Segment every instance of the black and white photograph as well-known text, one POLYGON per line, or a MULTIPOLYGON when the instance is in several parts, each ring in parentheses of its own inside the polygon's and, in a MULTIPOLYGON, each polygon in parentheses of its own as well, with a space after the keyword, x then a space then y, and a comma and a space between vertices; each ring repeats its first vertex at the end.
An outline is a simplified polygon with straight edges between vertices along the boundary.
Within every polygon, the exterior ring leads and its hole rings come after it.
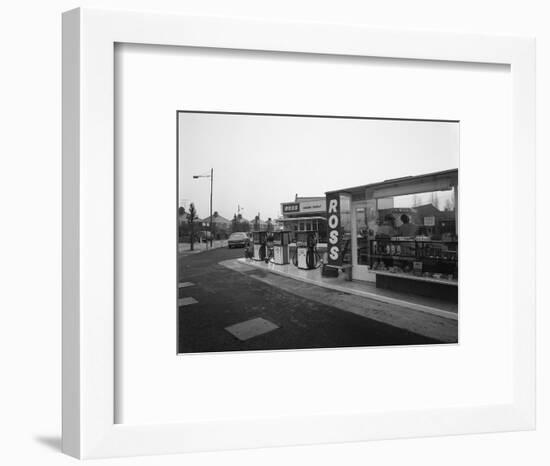
POLYGON ((178 285, 177 338, 178 353, 187 353, 411 345, 451 344, 458 342, 458 213, 459 121, 312 115, 294 115, 184 111, 177 111, 178 203, 178 285))

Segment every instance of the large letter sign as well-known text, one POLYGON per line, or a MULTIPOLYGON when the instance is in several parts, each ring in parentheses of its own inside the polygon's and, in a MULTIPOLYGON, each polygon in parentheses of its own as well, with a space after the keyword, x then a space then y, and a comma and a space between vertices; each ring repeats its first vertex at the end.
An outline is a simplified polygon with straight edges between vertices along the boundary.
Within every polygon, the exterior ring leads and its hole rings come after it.
POLYGON ((340 202, 340 197, 338 193, 331 193, 326 195, 328 234, 328 265, 330 266, 339 267, 342 262, 341 239, 340 237, 341 233, 340 202))

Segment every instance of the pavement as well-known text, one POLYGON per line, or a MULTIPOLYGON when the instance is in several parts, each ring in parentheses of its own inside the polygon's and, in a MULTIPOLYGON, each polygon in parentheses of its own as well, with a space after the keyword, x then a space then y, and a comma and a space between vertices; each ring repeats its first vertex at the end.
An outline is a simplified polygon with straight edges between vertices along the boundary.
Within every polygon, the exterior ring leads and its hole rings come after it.
POLYGON ((245 255, 242 249, 218 248, 191 255, 180 255, 178 265, 179 273, 178 348, 180 353, 321 348, 400 345, 417 345, 441 343, 453 343, 457 341, 457 322, 364 297, 352 295, 279 276, 242 264, 237 260, 245 255))
POLYGON ((227 240, 214 240, 211 247, 209 241, 195 242, 193 246, 193 250, 191 250, 191 245, 187 242, 182 242, 178 243, 178 253, 181 255, 186 255, 198 253, 206 251, 212 249, 222 248, 227 246, 227 240))
POLYGON ((446 316, 441 316, 437 314, 427 315, 424 309, 418 309, 408 306, 403 301, 398 305, 375 298, 371 299, 359 294, 339 290, 335 292, 331 289, 292 278, 270 273, 248 273, 252 268, 245 269, 242 261, 227 260, 219 264, 246 273, 251 277, 262 282, 309 300, 323 304, 327 304, 341 310, 407 330, 446 343, 457 343, 458 326, 455 319, 450 319, 446 316))
MULTIPOLYGON (((299 281, 346 293, 369 298, 391 304, 395 304, 416 310, 425 312, 458 321, 458 307, 457 303, 442 300, 437 298, 420 296, 377 287, 375 283, 363 281, 347 281, 341 272, 337 277, 323 277, 319 269, 306 270, 300 269, 291 264, 283 265, 249 259, 241 258, 240 262, 263 270, 299 281)), ((457 284, 450 284, 449 288, 457 284)))

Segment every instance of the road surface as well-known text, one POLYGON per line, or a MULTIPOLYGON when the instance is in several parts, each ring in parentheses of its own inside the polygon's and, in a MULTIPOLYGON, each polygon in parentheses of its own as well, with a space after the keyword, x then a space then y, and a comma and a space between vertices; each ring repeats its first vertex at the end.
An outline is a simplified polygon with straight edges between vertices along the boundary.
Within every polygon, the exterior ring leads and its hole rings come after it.
POLYGON ((221 248, 179 258, 179 302, 183 304, 178 309, 178 348, 180 353, 313 348, 328 348, 391 345, 409 345, 439 343, 441 341, 374 320, 343 311, 335 307, 301 297, 253 278, 255 274, 267 273, 255 269, 244 272, 239 272, 220 265, 222 261, 243 256, 243 250, 221 248), (258 323, 258 318, 270 325, 270 330, 265 333, 241 340, 226 328, 253 320, 258 323))

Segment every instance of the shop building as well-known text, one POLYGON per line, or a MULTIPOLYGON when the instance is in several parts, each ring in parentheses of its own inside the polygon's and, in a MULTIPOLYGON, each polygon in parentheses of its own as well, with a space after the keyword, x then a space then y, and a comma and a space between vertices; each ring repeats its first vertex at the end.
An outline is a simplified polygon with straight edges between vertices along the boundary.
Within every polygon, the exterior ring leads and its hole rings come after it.
POLYGON ((327 238, 327 223, 326 200, 325 196, 309 197, 299 197, 296 195, 294 201, 281 203, 281 212, 282 216, 277 220, 277 224, 280 229, 286 230, 291 232, 293 239, 296 231, 317 231, 320 243, 325 243, 327 238))
POLYGON ((400 178, 327 192, 325 205, 330 218, 328 226, 329 244, 329 267, 351 266, 353 280, 376 282, 376 287, 437 298, 457 303, 458 296, 458 169, 444 171, 400 178))

